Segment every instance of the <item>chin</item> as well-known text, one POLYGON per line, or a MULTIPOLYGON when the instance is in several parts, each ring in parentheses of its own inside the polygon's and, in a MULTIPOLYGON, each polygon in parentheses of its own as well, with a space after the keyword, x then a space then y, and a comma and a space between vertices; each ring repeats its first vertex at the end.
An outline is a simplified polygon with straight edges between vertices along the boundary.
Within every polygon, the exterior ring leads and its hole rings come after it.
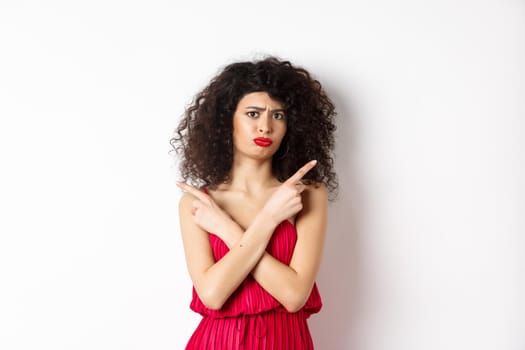
POLYGON ((261 151, 256 153, 244 154, 248 157, 254 159, 261 160, 265 160, 272 159, 274 155, 277 152, 273 151, 268 150, 264 151, 261 151))

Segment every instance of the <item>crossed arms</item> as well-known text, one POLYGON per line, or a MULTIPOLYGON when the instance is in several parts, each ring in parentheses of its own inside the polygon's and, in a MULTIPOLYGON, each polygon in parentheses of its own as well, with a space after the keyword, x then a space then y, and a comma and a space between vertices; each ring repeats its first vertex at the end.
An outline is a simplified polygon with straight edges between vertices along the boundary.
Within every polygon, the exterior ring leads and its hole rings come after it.
POLYGON ((188 271, 199 297, 208 308, 218 310, 249 274, 290 312, 295 312, 302 308, 309 296, 320 265, 326 232, 327 218, 327 188, 321 183, 317 188, 307 187, 299 196, 294 185, 313 165, 308 168, 308 163, 276 190, 245 231, 213 201, 211 197, 188 185, 180 185, 187 191, 182 197, 179 204, 180 223, 188 271), (297 214, 296 223, 297 239, 290 265, 283 264, 265 250, 277 224, 297 214), (208 232, 213 232, 222 239, 230 251, 215 263, 209 242, 208 232), (196 206, 198 210, 197 215, 193 215, 192 210, 196 206))

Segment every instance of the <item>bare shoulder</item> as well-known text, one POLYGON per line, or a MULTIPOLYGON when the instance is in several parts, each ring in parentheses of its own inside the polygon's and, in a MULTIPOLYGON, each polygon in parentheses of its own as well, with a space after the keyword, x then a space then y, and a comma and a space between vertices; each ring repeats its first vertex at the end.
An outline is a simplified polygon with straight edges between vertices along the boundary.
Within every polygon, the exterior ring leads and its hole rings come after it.
POLYGON ((192 194, 188 192, 184 192, 179 201, 179 209, 183 209, 186 208, 191 207, 191 205, 192 201, 196 200, 196 197, 192 194))
POLYGON ((192 212, 193 207, 192 202, 197 199, 194 195, 186 191, 182 196, 179 201, 179 220, 181 227, 181 232, 183 236, 187 236, 192 238, 192 240, 195 238, 197 233, 200 233, 200 236, 205 236, 206 231, 205 231, 194 222, 192 212))
POLYGON ((319 183, 314 183, 307 185, 305 191, 306 196, 308 199, 312 199, 315 201, 327 201, 328 199, 328 190, 325 184, 321 182, 317 182, 319 183))
POLYGON ((297 214, 296 224, 297 232, 301 233, 300 237, 317 237, 313 240, 318 243, 317 239, 322 239, 326 231, 328 203, 328 191, 326 186, 322 183, 315 183, 307 186, 307 188, 302 193, 302 199, 303 209, 297 214))
POLYGON ((194 220, 190 220, 193 207, 193 206, 192 202, 198 199, 196 196, 189 192, 185 192, 181 197, 179 201, 179 214, 180 220, 188 221, 192 221, 194 220))
POLYGON ((195 200, 206 198, 208 195, 201 189, 189 186, 187 191, 184 192, 179 201, 179 209, 184 208, 188 208, 192 206, 192 202, 195 200))
POLYGON ((328 191, 326 186, 322 183, 314 183, 307 186, 305 190, 302 194, 303 209, 301 213, 302 216, 309 215, 313 213, 325 212, 327 210, 328 202, 328 191))

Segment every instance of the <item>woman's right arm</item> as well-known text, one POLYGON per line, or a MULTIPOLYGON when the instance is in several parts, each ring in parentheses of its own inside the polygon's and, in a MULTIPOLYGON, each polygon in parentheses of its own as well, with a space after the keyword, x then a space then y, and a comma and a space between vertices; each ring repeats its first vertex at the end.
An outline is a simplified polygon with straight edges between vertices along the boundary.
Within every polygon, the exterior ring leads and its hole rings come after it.
POLYGON ((226 255, 216 262, 214 260, 207 232, 196 224, 192 212, 192 202, 198 199, 192 194, 186 191, 179 202, 179 216, 185 255, 188 270, 197 293, 202 301, 209 309, 219 310, 229 297, 249 274, 265 252, 266 247, 277 224, 273 218, 265 211, 261 211, 236 245, 232 247, 226 255))

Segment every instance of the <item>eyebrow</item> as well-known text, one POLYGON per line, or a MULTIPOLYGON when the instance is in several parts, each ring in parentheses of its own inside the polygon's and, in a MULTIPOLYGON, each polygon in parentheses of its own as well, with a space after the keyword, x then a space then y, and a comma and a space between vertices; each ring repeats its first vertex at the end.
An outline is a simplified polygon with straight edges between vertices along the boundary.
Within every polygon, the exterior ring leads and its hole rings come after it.
MULTIPOLYGON (((255 106, 247 106, 246 109, 254 109, 259 111, 263 111, 266 109, 261 107, 255 106)), ((271 110, 271 112, 285 112, 285 110, 283 109, 275 109, 271 110)))

